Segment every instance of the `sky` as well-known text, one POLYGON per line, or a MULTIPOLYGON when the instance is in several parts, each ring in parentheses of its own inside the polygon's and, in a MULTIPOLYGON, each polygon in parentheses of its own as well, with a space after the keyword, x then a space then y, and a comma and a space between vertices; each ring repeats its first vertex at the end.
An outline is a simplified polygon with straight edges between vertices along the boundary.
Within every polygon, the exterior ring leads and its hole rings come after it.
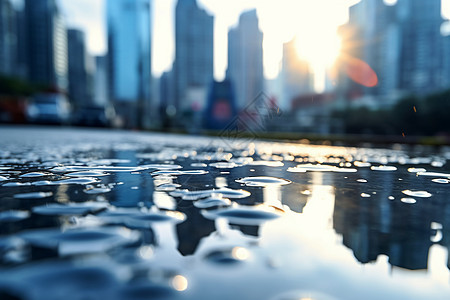
MULTIPOLYGON (((216 80, 224 79, 227 63, 227 33, 229 28, 237 25, 240 13, 253 8, 257 9, 260 27, 264 35, 263 49, 264 57, 264 71, 266 78, 271 79, 277 76, 282 56, 282 45, 297 35, 299 39, 299 51, 317 67, 323 67, 326 60, 320 60, 321 56, 332 56, 337 49, 336 34, 337 27, 348 21, 348 7, 360 1, 358 0, 230 0, 225 1, 211 0, 197 0, 200 6, 215 16, 214 33, 214 75, 216 80)), ((88 51, 94 55, 104 54, 106 50, 105 18, 104 7, 107 0, 58 0, 65 16, 69 27, 79 28, 86 32, 88 51)), ((152 0, 152 7, 153 36, 152 45, 152 71, 154 76, 159 76, 163 72, 171 69, 174 56, 174 10, 177 0, 152 0)), ((450 16, 450 0, 443 0, 443 13, 448 19, 450 16)), ((396 0, 384 0, 389 3, 396 0)))

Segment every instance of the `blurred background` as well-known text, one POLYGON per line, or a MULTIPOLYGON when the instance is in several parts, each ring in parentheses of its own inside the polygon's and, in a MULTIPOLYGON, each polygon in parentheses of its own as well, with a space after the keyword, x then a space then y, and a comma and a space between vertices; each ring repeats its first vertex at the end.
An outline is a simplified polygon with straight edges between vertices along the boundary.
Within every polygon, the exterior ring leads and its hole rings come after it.
POLYGON ((450 124, 447 120, 450 107, 450 0, 316 0, 312 1, 227 0, 0 0, 0 122, 123 128, 196 133, 210 133, 234 130, 254 133, 263 132, 277 138, 281 133, 334 134, 360 134, 386 136, 438 136, 450 139, 450 124))

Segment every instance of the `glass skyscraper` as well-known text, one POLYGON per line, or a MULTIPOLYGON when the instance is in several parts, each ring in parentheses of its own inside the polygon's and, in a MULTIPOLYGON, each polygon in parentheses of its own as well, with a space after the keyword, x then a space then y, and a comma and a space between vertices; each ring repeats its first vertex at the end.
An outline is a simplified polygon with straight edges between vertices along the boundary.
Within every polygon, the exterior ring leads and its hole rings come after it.
POLYGON ((263 34, 259 28, 256 10, 250 10, 240 15, 238 26, 230 30, 228 34, 228 60, 227 77, 232 83, 235 88, 238 109, 242 109, 258 96, 263 90, 264 81, 263 70, 263 51, 262 46, 263 38, 263 34))
MULTIPOLYGON (((178 0, 176 8, 175 44, 174 78, 175 90, 174 99, 172 104, 179 110, 181 104, 189 101, 189 94, 195 91, 203 90, 206 98, 206 91, 213 82, 213 47, 214 35, 213 31, 214 25, 214 21, 213 16, 209 15, 205 10, 198 7, 196 0, 178 0)), ((198 102, 204 102, 204 99, 198 102)))
POLYGON ((127 127, 143 127, 146 120, 150 103, 151 93, 151 28, 150 15, 151 5, 150 0, 107 0, 107 11, 109 78, 110 96, 113 100, 127 127))
POLYGON ((68 62, 67 39, 67 33, 65 23, 63 17, 55 0, 26 0, 25 5, 27 28, 27 41, 28 59, 29 77, 32 82, 43 84, 62 90, 66 90, 68 86, 68 62))

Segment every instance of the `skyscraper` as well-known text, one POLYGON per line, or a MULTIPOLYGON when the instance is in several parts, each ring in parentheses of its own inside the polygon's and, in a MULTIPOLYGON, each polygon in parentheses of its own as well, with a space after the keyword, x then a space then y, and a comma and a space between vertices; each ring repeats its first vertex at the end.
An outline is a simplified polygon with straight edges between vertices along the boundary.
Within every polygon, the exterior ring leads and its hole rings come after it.
POLYGON ((147 121, 151 97, 151 43, 150 0, 108 0, 107 7, 108 46, 109 74, 109 81, 110 95, 115 103, 118 113, 123 119, 126 127, 144 127, 147 121))
POLYGON ((55 0, 25 0, 25 7, 27 27, 27 51, 29 74, 29 79, 33 82, 47 85, 54 88, 62 90, 66 90, 68 86, 68 63, 67 40, 67 34, 64 20, 55 0))
MULTIPOLYGON (((196 0, 178 0, 176 8, 175 31, 175 58, 173 70, 173 77, 175 88, 174 103, 170 103, 180 110, 182 105, 185 106, 193 89, 198 93, 202 89, 206 99, 206 92, 209 86, 213 81, 213 37, 214 21, 213 16, 209 15, 205 10, 198 7, 196 0)), ((206 100, 202 98, 202 103, 206 100)))
POLYGON ((441 0, 399 0, 397 4, 399 11, 399 16, 402 26, 402 32, 403 36, 402 43, 401 63, 402 63, 400 84, 402 89, 419 94, 428 94, 442 88, 441 67, 442 69, 442 44, 444 40, 440 33, 440 27, 443 21, 441 14, 441 0))
POLYGON ((263 90, 264 79, 263 72, 263 52, 262 48, 263 34, 259 28, 256 10, 251 10, 241 14, 239 20, 239 24, 228 32, 228 60, 227 77, 232 83, 235 88, 236 94, 236 100, 238 108, 242 109, 259 95, 263 90))
POLYGON ((76 29, 70 29, 68 32, 68 53, 69 73, 68 71, 69 79, 69 97, 76 106, 91 104, 92 98, 92 90, 90 90, 88 67, 88 62, 85 39, 85 35, 83 31, 76 29))
POLYGON ((283 94, 280 105, 283 108, 287 109, 291 107, 291 101, 297 96, 313 92, 314 90, 312 72, 308 62, 300 58, 297 49, 296 40, 295 38, 283 45, 282 73, 281 74, 283 87, 282 92, 283 94))
POLYGON ((17 15, 13 5, 10 0, 0 0, 0 74, 13 75, 15 67, 15 63, 17 59, 16 55, 18 50, 17 15))

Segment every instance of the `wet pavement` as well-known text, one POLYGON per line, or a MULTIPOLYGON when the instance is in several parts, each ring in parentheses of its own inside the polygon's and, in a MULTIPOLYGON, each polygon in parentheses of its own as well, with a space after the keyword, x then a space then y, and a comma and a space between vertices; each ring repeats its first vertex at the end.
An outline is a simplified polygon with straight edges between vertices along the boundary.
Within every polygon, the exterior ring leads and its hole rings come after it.
POLYGON ((323 146, 235 139, 226 134, 227 139, 117 131, 54 128, 0 127, 0 299, 319 299, 450 299, 450 279, 448 253, 450 238, 450 149, 394 145, 388 149, 323 146))

